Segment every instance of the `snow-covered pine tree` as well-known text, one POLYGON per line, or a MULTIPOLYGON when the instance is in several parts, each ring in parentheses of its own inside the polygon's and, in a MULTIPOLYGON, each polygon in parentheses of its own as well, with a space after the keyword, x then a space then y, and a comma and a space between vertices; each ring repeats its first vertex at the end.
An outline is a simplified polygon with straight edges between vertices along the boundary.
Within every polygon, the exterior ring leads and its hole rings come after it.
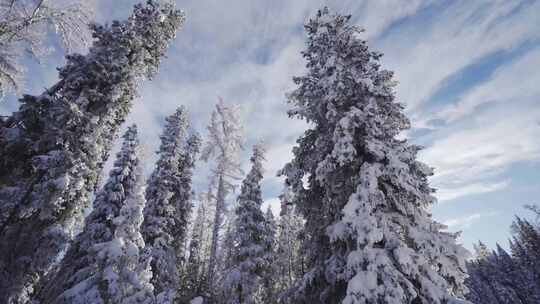
POLYGON ((139 154, 139 144, 136 126, 131 126, 125 134, 123 144, 106 183, 96 197, 93 210, 87 219, 83 230, 76 238, 57 269, 46 277, 47 281, 39 291, 35 298, 40 303, 46 304, 121 303, 153 303, 152 286, 150 282, 151 273, 147 262, 142 256, 144 242, 140 233, 140 227, 143 219, 142 212, 145 202, 143 194, 143 184, 139 154))
POLYGON ((147 247, 147 251, 151 258, 151 266, 153 275, 152 282, 154 286, 157 299, 159 303, 172 303, 177 295, 177 290, 180 286, 180 272, 184 259, 183 244, 186 236, 187 222, 191 213, 192 206, 191 197, 192 192, 191 187, 192 172, 200 144, 200 139, 195 135, 186 139, 189 125, 186 111, 184 107, 179 107, 172 116, 167 117, 158 153, 159 158, 155 168, 148 182, 146 193, 147 204, 144 213, 145 218, 141 230, 147 247))
POLYGON ((210 252, 207 274, 207 285, 211 290, 215 282, 216 270, 218 255, 219 235, 226 211, 226 198, 229 193, 234 187, 233 181, 239 178, 242 173, 239 160, 239 153, 242 148, 243 142, 243 130, 239 115, 239 107, 226 105, 220 97, 215 109, 212 113, 211 121, 208 127, 208 139, 202 153, 202 159, 206 161, 213 159, 215 164, 212 170, 213 177, 210 178, 217 183, 215 218, 214 218, 210 252))
POLYGON ((220 302, 227 303, 256 303, 256 293, 261 287, 262 280, 270 269, 268 263, 267 256, 270 237, 267 233, 268 227, 264 214, 261 208, 262 202, 261 183, 263 176, 263 170, 262 163, 264 159, 264 148, 260 145, 254 145, 251 159, 252 167, 242 183, 241 192, 238 197, 235 211, 234 232, 234 253, 231 257, 230 268, 225 270, 222 289, 224 295, 220 302))
POLYGON ((306 249, 309 270, 292 291, 293 303, 447 303, 463 296, 467 289, 464 285, 466 249, 456 244, 456 235, 441 231, 445 227, 432 219, 428 209, 436 201, 426 179, 433 171, 415 158, 420 148, 395 137, 411 124, 403 112, 403 106, 394 100, 392 72, 381 69, 379 64, 380 54, 369 50, 365 40, 360 39, 361 30, 350 24, 350 17, 331 13, 325 7, 305 25, 308 37, 306 50, 302 53, 307 62, 307 75, 293 78, 298 88, 290 94, 289 101, 293 107, 289 114, 309 122, 312 127, 297 140, 298 145, 293 149, 294 158, 282 171, 294 193, 294 203, 306 220, 306 249))
POLYGON ((162 4, 156 1, 148 0, 145 5, 136 5, 133 14, 124 22, 113 22, 111 26, 93 26, 95 42, 86 56, 76 54, 67 56, 67 64, 59 70, 59 82, 39 96, 24 95, 19 110, 9 117, 0 121, 0 303, 18 303, 27 301, 34 285, 51 266, 71 238, 76 224, 81 223, 83 210, 89 205, 89 201, 120 125, 129 112, 140 78, 155 74, 162 56, 184 18, 182 12, 175 10, 172 4, 162 4))

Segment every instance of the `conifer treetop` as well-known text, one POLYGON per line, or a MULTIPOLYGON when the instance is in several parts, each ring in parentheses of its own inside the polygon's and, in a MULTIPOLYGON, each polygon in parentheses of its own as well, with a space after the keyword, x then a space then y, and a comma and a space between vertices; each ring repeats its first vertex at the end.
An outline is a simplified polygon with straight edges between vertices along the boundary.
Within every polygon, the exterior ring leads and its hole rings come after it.
POLYGON ((145 244, 139 231, 142 220, 142 209, 144 205, 143 182, 139 156, 139 143, 136 126, 129 126, 124 135, 121 149, 117 154, 107 182, 97 194, 92 211, 86 220, 84 228, 67 251, 58 268, 49 274, 35 299, 45 303, 105 303, 110 300, 119 303, 148 303, 153 300, 152 287, 149 281, 151 275, 146 262, 139 256, 145 244))
POLYGON ((0 121, 0 234, 0 272, 14 282, 9 287, 12 291, 4 291, 9 286, 3 286, 8 279, 0 278, 0 299, 4 295, 24 302, 36 281, 44 274, 67 244, 82 221, 83 212, 89 205, 91 193, 95 190, 100 175, 121 125, 129 113, 141 79, 155 74, 166 49, 184 19, 183 13, 175 9, 173 4, 149 0, 144 4, 136 5, 132 14, 125 22, 115 21, 109 26, 93 25, 94 42, 86 55, 70 54, 64 67, 59 68, 59 81, 39 96, 24 95, 20 100, 20 108, 9 117, 0 121))
MULTIPOLYGON (((216 164, 213 170, 215 174, 221 176, 226 182, 230 179, 238 179, 243 172, 240 167, 239 151, 243 149, 244 139, 244 132, 240 116, 240 107, 237 105, 226 105, 221 97, 219 101, 216 105, 211 117, 211 121, 208 127, 208 139, 202 151, 201 158, 206 161, 214 159, 216 164)), ((227 182, 227 188, 233 187, 231 183, 227 182)))
POLYGON ((307 221, 305 231, 308 238, 305 244, 311 269, 297 285, 294 291, 298 303, 314 301, 342 301, 347 304, 360 303, 375 303, 383 299, 387 303, 400 303, 418 300, 429 303, 445 303, 452 299, 462 297, 466 290, 464 285, 466 249, 456 244, 456 235, 442 231, 445 227, 431 219, 429 208, 436 200, 426 178, 432 174, 432 169, 415 159, 420 148, 395 137, 410 126, 401 104, 394 100, 392 73, 381 68, 379 61, 381 54, 370 51, 358 27, 350 24, 350 17, 332 13, 325 7, 306 23, 307 45, 302 54, 307 62, 307 74, 293 79, 297 87, 289 96, 290 115, 310 122, 310 127, 297 141, 298 145, 293 149, 294 158, 282 171, 294 194, 294 203, 307 221))

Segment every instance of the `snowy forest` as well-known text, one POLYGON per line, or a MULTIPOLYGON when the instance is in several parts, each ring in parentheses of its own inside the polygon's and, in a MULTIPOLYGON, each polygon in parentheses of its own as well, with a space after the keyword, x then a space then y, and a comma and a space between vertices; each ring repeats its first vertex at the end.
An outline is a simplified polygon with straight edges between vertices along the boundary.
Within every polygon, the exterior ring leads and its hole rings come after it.
POLYGON ((304 121, 307 126, 292 149, 292 157, 276 174, 283 179, 279 215, 263 205, 262 185, 269 147, 264 138, 247 147, 240 106, 229 100, 218 98, 204 130, 198 130, 190 117, 190 109, 179 100, 176 110, 164 119, 152 173, 142 173, 149 152, 141 148, 145 140, 136 125, 124 126, 143 82, 158 76, 163 57, 189 17, 170 1, 148 0, 134 6, 128 18, 106 24, 95 23, 86 1, 67 1, 67 6, 51 0, 0 0, 0 94, 20 93, 18 110, 0 118, 0 304, 128 303, 157 304, 269 304, 280 303, 409 304, 540 304, 540 208, 533 204, 525 207, 536 221, 515 216, 508 245, 490 248, 480 241, 470 253, 459 241, 460 233, 449 232, 446 226, 434 219, 430 210, 437 200, 429 179, 435 169, 417 159, 422 148, 401 136, 412 125, 396 95, 396 81, 392 71, 382 68, 383 54, 372 50, 351 18, 323 6, 304 23, 304 50, 297 55, 305 64, 305 73, 290 79, 296 89, 283 93, 289 119, 304 121), (48 51, 47 37, 55 34, 66 54, 65 66, 58 67, 58 81, 36 95, 24 94, 22 59, 23 53, 38 58, 48 51), (195 191, 192 179, 200 164, 209 167, 205 191, 195 191), (242 163, 242 151, 250 152, 249 163, 242 163))

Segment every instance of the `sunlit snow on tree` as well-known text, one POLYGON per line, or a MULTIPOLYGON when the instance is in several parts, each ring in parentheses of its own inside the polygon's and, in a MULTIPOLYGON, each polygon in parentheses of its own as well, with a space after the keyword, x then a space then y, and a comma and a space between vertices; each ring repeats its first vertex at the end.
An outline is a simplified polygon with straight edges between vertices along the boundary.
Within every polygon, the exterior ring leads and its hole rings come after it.
POLYGON ((73 235, 75 225, 82 223, 83 210, 88 207, 90 197, 96 186, 103 167, 121 124, 129 113, 141 79, 156 74, 161 58, 184 18, 182 12, 174 9, 173 4, 162 4, 150 0, 145 4, 138 4, 129 18, 122 22, 115 21, 109 26, 94 25, 93 30, 94 42, 87 55, 74 54, 67 56, 67 64, 59 70, 59 81, 39 96, 24 95, 19 110, 9 117, 0 119, 0 302, 24 302, 33 291, 33 286, 52 265, 73 235))
POLYGON ((432 170, 415 159, 420 148, 395 137, 403 130, 409 128, 410 123, 403 113, 403 107, 394 99, 392 72, 381 69, 379 62, 381 55, 368 49, 366 41, 360 38, 362 31, 350 23, 350 17, 331 13, 326 7, 304 25, 308 36, 307 47, 302 53, 307 62, 307 74, 293 78, 298 87, 289 95, 290 115, 308 121, 311 127, 299 138, 293 151, 294 159, 282 170, 294 193, 294 203, 306 221, 306 249, 308 271, 289 293, 293 303, 447 303, 455 298, 462 297, 466 289, 463 284, 465 276, 465 249, 456 244, 456 235, 441 231, 444 226, 432 220, 429 207, 436 201, 426 180, 432 170))

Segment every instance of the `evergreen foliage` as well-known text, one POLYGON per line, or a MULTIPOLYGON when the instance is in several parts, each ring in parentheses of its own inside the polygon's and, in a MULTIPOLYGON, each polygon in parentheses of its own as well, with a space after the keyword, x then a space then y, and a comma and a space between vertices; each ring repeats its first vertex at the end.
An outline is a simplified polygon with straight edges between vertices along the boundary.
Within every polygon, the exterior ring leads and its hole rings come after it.
POLYGON ((477 255, 475 259, 467 263, 469 278, 465 281, 471 292, 466 297, 475 304, 501 304, 512 303, 525 304, 540 303, 540 271, 538 267, 540 243, 540 229, 528 221, 518 217, 513 224, 513 238, 510 243, 511 255, 497 244, 496 250, 490 252, 484 244, 480 243, 477 247, 477 255))
MULTIPOLYGON (((304 75, 292 78, 297 88, 288 95, 289 117, 307 121, 307 130, 297 139, 292 158, 278 174, 286 178, 278 220, 269 208, 261 211, 265 150, 262 144, 253 145, 250 170, 242 181, 236 204, 226 205, 242 175, 240 156, 244 140, 239 108, 219 100, 212 114, 201 159, 211 164, 207 191, 195 197, 192 182, 201 139, 191 128, 186 109, 183 105, 165 120, 155 168, 144 184, 140 148, 136 125, 128 127, 108 177, 103 186, 98 190, 99 178, 120 129, 130 111, 141 79, 154 77, 168 45, 185 19, 169 0, 146 0, 145 4, 137 4, 127 21, 91 26, 94 42, 87 55, 71 54, 59 72, 59 81, 39 96, 23 95, 19 110, 8 117, 0 117, 0 304, 276 304, 281 303, 310 304, 535 304, 540 303, 540 206, 525 206, 536 215, 536 221, 515 218, 509 252, 498 245, 494 251, 481 242, 474 246, 477 255, 466 262, 467 252, 456 240, 460 234, 446 232, 447 227, 433 220, 430 209, 436 201, 428 180, 434 171, 416 158, 421 148, 400 137, 411 125, 395 95, 393 73, 380 67, 381 54, 370 50, 360 28, 350 24, 351 17, 335 14, 324 8, 306 23, 307 43, 302 55, 307 62, 304 75)), ((78 27, 92 15, 79 4, 62 10, 49 0, 0 0, 0 47, 0 94, 18 85, 17 49, 39 50, 45 34, 36 32, 48 23, 56 25, 66 48, 89 40, 78 27)))
POLYGON ((181 290, 181 296, 185 302, 203 294, 208 289, 206 285, 207 281, 207 268, 210 251, 210 238, 212 229, 213 217, 211 212, 212 208, 213 197, 211 188, 208 192, 200 193, 198 201, 197 213, 193 224, 191 238, 189 243, 188 258, 185 268, 184 286, 181 290))
POLYGON ((77 224, 82 222, 83 210, 88 207, 90 199, 119 128, 129 112, 140 78, 150 77, 156 73, 160 60, 184 18, 182 12, 175 10, 172 4, 164 4, 149 0, 144 4, 136 5, 133 13, 125 22, 114 21, 111 26, 94 25, 93 32, 95 40, 87 55, 74 54, 67 56, 67 64, 59 70, 59 82, 39 96, 23 95, 19 110, 0 122, 0 303, 24 303, 33 291, 33 285, 48 271, 73 235, 77 224))
POLYGON ((192 192, 191 187, 192 172, 201 141, 197 135, 188 137, 188 120, 185 108, 180 107, 174 114, 167 118, 164 130, 161 136, 161 145, 158 152, 159 157, 156 167, 149 180, 146 195, 147 204, 144 210, 144 220, 142 231, 151 260, 151 266, 153 275, 152 282, 155 288, 157 298, 159 303, 172 303, 177 296, 177 290, 180 285, 180 273, 185 253, 183 248, 192 207, 191 196, 192 192))
POLYGON ((300 215, 296 212, 296 208, 292 203, 292 193, 286 188, 283 194, 280 195, 281 203, 281 209, 278 230, 276 255, 277 277, 277 289, 280 291, 285 291, 291 288, 296 281, 304 275, 304 255, 302 251, 302 232, 304 223, 300 215))
POLYGON ((50 52, 52 48, 45 42, 49 37, 50 29, 54 29, 60 40, 62 47, 69 53, 78 50, 83 50, 91 43, 92 37, 89 24, 94 14, 93 6, 95 5, 94 0, 73 0, 68 3, 64 1, 39 0, 1 0, 0 5, 0 15, 2 19, 0 23, 0 101, 6 93, 16 91, 18 94, 21 88, 25 72, 22 62, 25 55, 29 55, 34 58, 39 60, 50 52))
POLYGON ((226 199, 228 194, 234 187, 233 181, 239 178, 242 173, 239 160, 239 153, 242 148, 243 142, 243 130, 240 119, 239 107, 226 105, 221 98, 212 114, 211 121, 208 127, 208 138, 202 153, 202 159, 206 161, 214 160, 213 173, 210 184, 217 184, 216 201, 216 207, 212 226, 211 245, 207 273, 207 279, 206 286, 212 290, 216 287, 217 276, 216 272, 217 268, 220 234, 220 230, 224 222, 224 218, 226 213, 226 199))
POLYGON ((276 237, 277 233, 277 223, 270 207, 267 208, 265 215, 265 223, 263 236, 263 262, 264 260, 266 270, 263 274, 261 280, 261 287, 259 293, 259 299, 258 303, 277 303, 278 299, 278 278, 277 274, 278 270, 276 250, 275 250, 277 243, 276 237))
POLYGON ((138 149, 139 143, 136 126, 132 126, 125 132, 123 145, 111 171, 107 182, 95 198, 93 210, 86 220, 84 228, 70 247, 58 268, 47 277, 47 283, 40 289, 36 299, 41 303, 75 303, 127 303, 153 303, 152 285, 150 283, 151 274, 147 261, 142 255, 144 244, 140 231, 142 220, 142 212, 145 202, 143 194, 143 183, 138 149))
POLYGON ((366 42, 360 38, 361 30, 350 24, 350 17, 330 13, 326 7, 306 23, 307 47, 302 53, 307 62, 307 75, 293 78, 298 88, 288 96, 292 107, 289 114, 309 122, 311 127, 297 141, 293 160, 284 167, 283 173, 294 194, 294 203, 305 220, 307 272, 290 292, 293 303, 447 303, 463 296, 467 292, 464 285, 466 249, 456 244, 456 235, 441 231, 445 227, 432 219, 429 210, 435 200, 427 181, 433 170, 415 159, 420 148, 396 138, 400 132, 409 128, 410 123, 403 113, 403 106, 394 100, 392 72, 381 69, 379 61, 381 54, 369 50, 366 42))
POLYGON ((257 303, 257 293, 262 287, 265 278, 271 270, 270 260, 273 238, 269 233, 269 225, 261 209, 262 202, 261 184, 263 173, 262 163, 264 159, 264 149, 259 145, 255 145, 251 159, 252 167, 242 183, 241 192, 237 199, 238 203, 235 211, 234 232, 234 244, 233 253, 230 259, 230 267, 225 270, 223 284, 223 303, 257 303))

